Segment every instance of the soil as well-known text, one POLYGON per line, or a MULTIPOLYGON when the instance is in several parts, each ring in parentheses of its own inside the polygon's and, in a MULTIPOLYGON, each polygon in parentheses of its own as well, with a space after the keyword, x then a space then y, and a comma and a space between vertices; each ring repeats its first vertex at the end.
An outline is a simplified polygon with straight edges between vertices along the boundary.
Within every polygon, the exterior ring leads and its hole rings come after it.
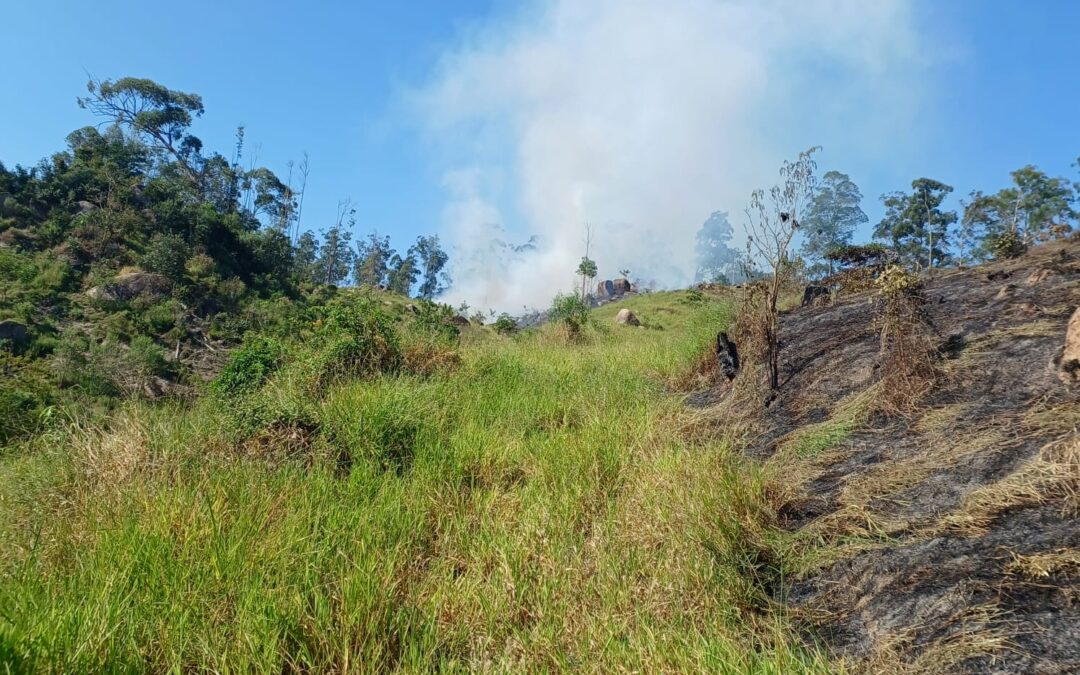
MULTIPOLYGON (((938 271, 925 285, 923 310, 936 350, 937 380, 908 415, 872 413, 840 442, 812 456, 793 458, 782 450, 805 425, 829 420, 842 400, 866 391, 881 378, 880 300, 871 292, 840 299, 828 307, 803 307, 781 316, 781 393, 764 414, 764 432, 746 451, 758 461, 782 466, 794 485, 778 512, 780 523, 796 539, 835 553, 783 588, 781 598, 804 624, 807 639, 858 671, 1080 673, 1080 556, 1080 491, 1079 392, 1069 390, 1058 378, 1051 362, 1063 343, 1068 320, 1080 302, 1080 242, 1057 242, 1034 250, 1019 258, 970 269, 938 271), (1040 553, 1076 561, 1032 573, 1017 563, 1040 553), (1052 477, 1039 462, 1057 456, 1052 477)), ((701 393, 693 402, 713 402, 701 393)))

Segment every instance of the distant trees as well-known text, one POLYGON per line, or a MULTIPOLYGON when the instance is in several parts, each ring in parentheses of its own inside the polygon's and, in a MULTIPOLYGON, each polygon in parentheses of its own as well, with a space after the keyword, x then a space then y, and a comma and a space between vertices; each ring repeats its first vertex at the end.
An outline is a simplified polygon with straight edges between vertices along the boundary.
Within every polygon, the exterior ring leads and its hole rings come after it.
POLYGON ((912 181, 912 193, 895 192, 883 196, 882 200, 886 208, 886 214, 874 230, 875 237, 889 242, 904 262, 914 267, 931 270, 935 265, 940 266, 949 260, 949 227, 957 222, 957 215, 954 211, 942 209, 942 204, 953 188, 939 181, 927 178, 920 178, 912 181))
POLYGON ((964 209, 961 232, 961 254, 966 253, 976 260, 985 260, 1006 249, 1007 240, 1015 240, 1017 246, 1021 248, 1061 235, 1071 229, 1069 222, 1078 216, 1072 205, 1074 198, 1073 187, 1067 179, 1051 177, 1031 164, 1011 173, 1013 185, 990 195, 977 191, 972 192, 968 201, 963 203, 964 209))
POLYGON ((380 237, 377 233, 373 232, 364 239, 357 243, 357 254, 355 258, 354 277, 355 284, 375 287, 385 285, 391 259, 395 252, 391 246, 389 236, 380 237))
POLYGON ((858 225, 868 222, 868 217, 861 208, 862 194, 857 186, 848 175, 837 171, 828 171, 823 177, 806 209, 800 225, 804 237, 801 252, 810 264, 809 269, 811 273, 824 271, 827 264, 830 275, 833 270, 826 257, 828 251, 850 244, 855 229, 858 225))
POLYGON ((696 236, 695 252, 697 266, 695 274, 695 282, 730 282, 735 276, 740 259, 739 252, 728 245, 733 238, 734 230, 728 219, 728 212, 714 211, 703 224, 696 236))

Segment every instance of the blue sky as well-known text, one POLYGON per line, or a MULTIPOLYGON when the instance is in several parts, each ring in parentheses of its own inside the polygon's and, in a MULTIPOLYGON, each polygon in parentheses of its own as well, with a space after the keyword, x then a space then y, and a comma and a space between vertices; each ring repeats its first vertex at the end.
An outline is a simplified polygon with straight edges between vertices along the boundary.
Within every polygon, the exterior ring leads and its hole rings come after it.
MULTIPOLYGON (((26 165, 62 148, 66 133, 94 121, 73 100, 84 91, 87 72, 104 79, 131 75, 153 78, 172 88, 202 94, 207 112, 194 129, 207 146, 229 154, 236 125, 246 125, 248 153, 258 150, 258 161, 284 175, 286 161, 310 153, 311 171, 304 221, 315 230, 331 223, 338 199, 351 198, 356 206, 360 230, 390 233, 401 247, 418 234, 446 227, 447 179, 460 167, 472 167, 470 152, 500 156, 499 187, 487 196, 494 213, 512 229, 534 228, 513 186, 525 161, 497 135, 460 141, 472 126, 503 126, 470 112, 459 126, 433 124, 441 97, 428 97, 425 111, 417 116, 413 95, 436 89, 455 59, 478 51, 496 55, 541 16, 546 3, 512 4, 489 0, 442 2, 331 2, 315 3, 195 1, 185 2, 8 2, 0 29, 6 64, 0 71, 0 162, 26 165)), ((1071 164, 1080 153, 1080 52, 1075 45, 1080 3, 1064 1, 1020 2, 967 0, 944 3, 895 1, 911 7, 918 52, 903 57, 921 63, 890 93, 903 108, 905 86, 918 87, 918 104, 880 139, 844 139, 844 125, 829 127, 810 110, 784 118, 774 137, 787 155, 813 143, 825 145, 820 167, 849 171, 867 197, 864 207, 873 219, 881 214, 877 196, 923 174, 955 185, 957 195, 1003 187, 1011 170, 1032 162, 1052 173, 1080 178, 1071 164)), ((802 87, 833 87, 844 74, 803 65, 802 87)), ((715 203, 714 208, 739 212, 743 204, 715 203)), ((858 116, 857 100, 843 114, 858 116)), ((717 162, 741 161, 719 155, 717 162)), ((490 178, 489 166, 476 174, 490 178)), ((513 111, 504 126, 514 127, 513 111)))

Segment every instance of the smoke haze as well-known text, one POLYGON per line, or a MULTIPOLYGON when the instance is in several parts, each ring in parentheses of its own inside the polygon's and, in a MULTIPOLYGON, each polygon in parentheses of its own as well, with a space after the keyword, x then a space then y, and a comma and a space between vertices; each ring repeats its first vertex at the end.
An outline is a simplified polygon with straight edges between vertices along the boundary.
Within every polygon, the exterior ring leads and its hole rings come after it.
POLYGON ((555 292, 573 287, 573 272, 584 252, 585 223, 594 228, 592 251, 603 279, 615 276, 620 268, 665 287, 689 284, 695 271, 694 234, 713 210, 728 210, 738 232, 751 189, 773 184, 780 161, 813 144, 826 144, 823 162, 833 167, 830 138, 843 147, 872 149, 881 133, 909 128, 924 96, 925 48, 920 44, 912 3, 904 0, 772 0, 594 0, 554 0, 464 31, 459 42, 445 51, 431 80, 409 95, 444 179, 443 236, 450 245, 455 284, 444 300, 512 312, 548 305, 555 292), (536 248, 519 246, 536 234, 536 248))

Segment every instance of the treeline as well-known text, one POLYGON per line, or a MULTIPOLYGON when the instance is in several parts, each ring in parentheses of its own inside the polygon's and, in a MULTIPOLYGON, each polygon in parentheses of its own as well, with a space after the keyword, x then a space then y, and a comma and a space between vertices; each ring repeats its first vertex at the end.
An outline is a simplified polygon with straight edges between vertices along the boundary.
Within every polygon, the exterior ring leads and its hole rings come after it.
POLYGON ((91 81, 79 105, 109 123, 103 132, 91 125, 68 135, 68 148, 30 168, 0 169, 0 246, 24 253, 53 250, 69 261, 76 272, 103 273, 132 265, 185 283, 184 269, 195 256, 208 256, 221 279, 235 279, 259 293, 284 291, 297 282, 339 284, 349 280, 393 287, 397 292, 431 297, 449 282, 443 272, 447 259, 436 237, 422 237, 402 255, 392 250, 387 239, 372 235, 355 249, 349 244, 355 225, 355 210, 342 203, 337 221, 318 235, 300 232, 303 198, 308 172, 307 158, 298 167, 291 163, 286 181, 266 167, 244 166, 244 130, 240 127, 231 156, 204 151, 202 141, 191 133, 192 123, 205 112, 200 96, 171 90, 148 79, 124 78, 116 81, 91 81), (293 186, 294 172, 301 184, 293 186))
POLYGON ((404 295, 432 298, 450 283, 444 270, 448 259, 436 236, 421 236, 404 253, 393 250, 388 237, 372 234, 354 244, 355 211, 348 202, 340 203, 336 220, 317 233, 302 218, 309 162, 290 163, 283 177, 245 156, 243 127, 228 155, 207 149, 191 130, 205 110, 199 95, 175 91, 148 79, 91 80, 78 103, 102 124, 78 129, 67 137, 67 148, 30 167, 0 167, 0 445, 42 429, 49 419, 94 417, 127 395, 155 397, 196 390, 220 365, 228 350, 250 332, 290 334, 314 320, 340 284, 351 282, 390 289, 404 295))
MULTIPOLYGON (((1080 212, 1080 182, 1050 175, 1031 164, 1011 172, 1011 184, 992 194, 974 190, 960 202, 960 213, 944 206, 954 187, 924 176, 913 181, 910 191, 896 191, 881 196, 886 215, 873 227, 873 239, 886 245, 898 261, 915 270, 978 263, 994 258, 1019 255, 1030 246, 1073 233, 1080 212)), ((830 275, 834 263, 852 243, 856 228, 870 221, 861 206, 864 195, 847 174, 829 171, 814 183, 797 231, 802 243, 792 261, 809 277, 830 275)), ((729 245, 735 234, 726 212, 713 213, 697 234, 697 281, 738 282, 744 280, 752 256, 729 245)), ((1073 165, 1080 168, 1080 159, 1073 165)))

